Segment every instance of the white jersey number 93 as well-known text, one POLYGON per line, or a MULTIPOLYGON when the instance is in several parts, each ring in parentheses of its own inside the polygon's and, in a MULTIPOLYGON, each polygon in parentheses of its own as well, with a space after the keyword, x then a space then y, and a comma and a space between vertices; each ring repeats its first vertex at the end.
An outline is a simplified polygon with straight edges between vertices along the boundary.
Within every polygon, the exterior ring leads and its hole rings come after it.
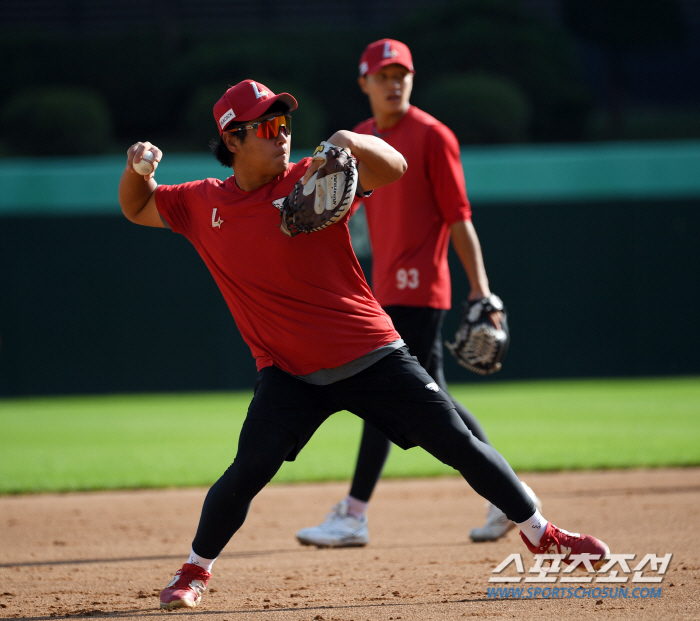
POLYGON ((414 289, 418 288, 419 284, 419 272, 416 268, 407 269, 402 268, 397 271, 396 275, 397 279, 396 287, 400 290, 407 288, 414 289))

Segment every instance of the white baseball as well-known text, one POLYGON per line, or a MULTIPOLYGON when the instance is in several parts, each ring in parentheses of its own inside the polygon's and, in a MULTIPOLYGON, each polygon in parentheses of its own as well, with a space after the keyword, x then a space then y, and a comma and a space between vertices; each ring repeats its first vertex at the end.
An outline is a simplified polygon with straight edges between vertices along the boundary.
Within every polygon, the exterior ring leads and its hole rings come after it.
POLYGON ((143 175, 150 175, 154 170, 156 165, 154 161, 155 154, 151 151, 147 151, 143 153, 142 158, 138 163, 134 161, 132 163, 133 168, 138 174, 143 175))

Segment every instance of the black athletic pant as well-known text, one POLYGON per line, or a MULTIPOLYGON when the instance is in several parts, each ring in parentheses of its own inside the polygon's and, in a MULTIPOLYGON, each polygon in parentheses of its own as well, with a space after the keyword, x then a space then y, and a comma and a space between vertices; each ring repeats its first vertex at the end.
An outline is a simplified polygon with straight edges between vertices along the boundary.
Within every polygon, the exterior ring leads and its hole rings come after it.
MULTIPOLYGON (((449 394, 443 371, 443 347, 441 329, 447 310, 423 307, 389 306, 384 309, 391 318, 395 327, 405 342, 411 355, 415 356, 423 367, 451 400, 457 413, 476 437, 483 442, 489 443, 487 436, 477 419, 470 411, 449 394)), ((372 424, 364 422, 356 466, 349 494, 360 501, 368 502, 380 478, 391 449, 391 441, 372 424)))
POLYGON ((475 491, 500 508, 512 521, 523 522, 534 514, 535 506, 506 461, 494 448, 476 439, 456 412, 450 400, 440 391, 435 392, 433 379, 403 347, 354 376, 327 386, 310 385, 274 367, 266 367, 259 374, 255 393, 239 438, 238 451, 233 463, 209 491, 204 502, 199 524, 192 546, 196 553, 206 558, 216 558, 246 518, 252 499, 274 476, 285 460, 293 460, 322 422, 336 411, 347 410, 371 422, 401 448, 421 446, 444 463, 458 470, 475 491))

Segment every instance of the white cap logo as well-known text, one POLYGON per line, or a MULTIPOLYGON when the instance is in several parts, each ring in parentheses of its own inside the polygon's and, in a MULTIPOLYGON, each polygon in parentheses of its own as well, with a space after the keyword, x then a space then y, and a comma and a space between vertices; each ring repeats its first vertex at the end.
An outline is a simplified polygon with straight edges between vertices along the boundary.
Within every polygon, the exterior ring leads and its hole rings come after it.
POLYGON ((383 58, 394 58, 398 55, 398 51, 393 49, 391 49, 391 44, 387 41, 384 46, 383 58))
POLYGON ((368 71, 368 64, 366 61, 361 63, 359 68, 360 76, 364 76, 368 71))
POLYGON ((256 99, 265 98, 269 95, 268 91, 263 89, 261 92, 258 88, 258 85, 254 82, 252 82, 252 85, 255 92, 256 98, 256 99))
POLYGON ((231 120, 235 118, 235 114, 232 109, 229 109, 219 120, 220 126, 222 130, 231 120))

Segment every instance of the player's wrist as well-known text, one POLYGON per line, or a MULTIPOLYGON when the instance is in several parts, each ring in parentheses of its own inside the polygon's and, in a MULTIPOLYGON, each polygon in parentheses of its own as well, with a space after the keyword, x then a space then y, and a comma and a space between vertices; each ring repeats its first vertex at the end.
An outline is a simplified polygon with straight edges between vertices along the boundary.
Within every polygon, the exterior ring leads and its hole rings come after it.
POLYGON ((354 143, 351 137, 352 132, 345 130, 338 130, 325 142, 329 143, 333 145, 347 150, 352 153, 354 147, 354 143))
POLYGON ((484 289, 475 289, 471 290, 468 296, 467 301, 476 301, 484 299, 488 299, 492 294, 489 288, 484 289))

